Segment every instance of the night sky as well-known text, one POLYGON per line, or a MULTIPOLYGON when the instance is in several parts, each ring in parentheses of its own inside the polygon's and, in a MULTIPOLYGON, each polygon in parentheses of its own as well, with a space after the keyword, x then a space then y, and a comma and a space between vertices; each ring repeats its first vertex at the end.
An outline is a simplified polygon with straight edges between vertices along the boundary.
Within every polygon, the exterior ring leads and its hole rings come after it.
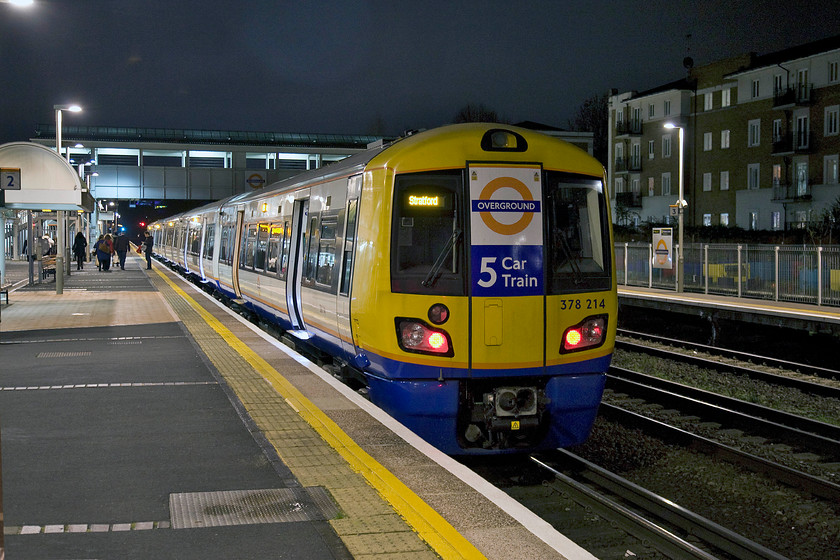
POLYGON ((259 0, 36 0, 34 7, 23 9, 0 2, 0 143, 34 137, 35 123, 54 123, 53 105, 78 103, 85 112, 65 115, 65 125, 113 126, 390 135, 447 124, 468 103, 484 105, 509 122, 532 120, 564 128, 585 99, 615 87, 621 91, 647 89, 684 77, 683 58, 692 55, 697 65, 749 51, 765 54, 839 33, 837 2, 708 0, 695 2, 625 1, 371 1, 350 2, 259 0))

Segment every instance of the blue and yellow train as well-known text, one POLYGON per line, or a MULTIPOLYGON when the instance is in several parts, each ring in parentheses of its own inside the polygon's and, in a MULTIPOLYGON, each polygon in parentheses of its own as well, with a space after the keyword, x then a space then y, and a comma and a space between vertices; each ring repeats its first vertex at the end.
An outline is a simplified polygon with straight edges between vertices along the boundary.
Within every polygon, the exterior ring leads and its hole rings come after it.
POLYGON ((372 401, 442 451, 451 454, 510 453, 574 445, 586 439, 596 416, 614 346, 617 303, 612 236, 603 167, 589 155, 568 143, 531 131, 499 124, 462 124, 418 133, 252 192, 237 195, 151 225, 157 256, 221 297, 228 298, 305 344, 331 357, 334 371, 363 380, 372 401))

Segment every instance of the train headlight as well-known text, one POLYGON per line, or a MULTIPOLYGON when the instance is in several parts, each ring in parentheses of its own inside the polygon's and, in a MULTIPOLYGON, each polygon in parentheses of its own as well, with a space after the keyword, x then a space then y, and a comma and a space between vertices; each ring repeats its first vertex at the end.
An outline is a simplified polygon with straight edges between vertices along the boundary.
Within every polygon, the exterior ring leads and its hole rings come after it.
POLYGON ((409 318, 397 318, 396 322, 398 343, 401 349, 407 352, 445 356, 453 356, 454 352, 449 335, 446 331, 434 328, 419 319, 409 318))
POLYGON ((597 347, 603 344, 606 338, 607 326, 607 315, 599 315, 586 318, 580 323, 569 328, 564 332, 560 349, 560 353, 568 353, 597 347))

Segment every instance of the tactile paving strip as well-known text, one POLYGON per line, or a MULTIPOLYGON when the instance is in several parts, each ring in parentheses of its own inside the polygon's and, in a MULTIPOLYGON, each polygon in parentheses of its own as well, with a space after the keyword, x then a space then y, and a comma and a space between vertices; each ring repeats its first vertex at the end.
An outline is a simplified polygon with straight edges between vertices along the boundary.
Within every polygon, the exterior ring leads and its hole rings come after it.
POLYGON ((170 511, 173 529, 212 527, 253 524, 324 520, 336 517, 339 511, 331 497, 323 487, 310 487, 306 488, 290 488, 170 494, 170 511))

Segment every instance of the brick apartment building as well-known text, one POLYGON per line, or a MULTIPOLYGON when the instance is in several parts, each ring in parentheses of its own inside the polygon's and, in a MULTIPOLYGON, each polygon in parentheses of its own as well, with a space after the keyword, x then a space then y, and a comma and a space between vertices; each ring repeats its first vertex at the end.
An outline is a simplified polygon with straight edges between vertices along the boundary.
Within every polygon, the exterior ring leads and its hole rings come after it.
POLYGON ((684 212, 685 226, 736 226, 749 230, 782 230, 800 228, 820 219, 824 211, 840 197, 838 178, 838 157, 840 145, 840 35, 766 55, 746 54, 689 69, 686 78, 642 92, 613 93, 609 99, 609 155, 608 178, 616 223, 668 222, 670 205, 677 204, 679 184, 679 130, 663 127, 670 122, 684 130, 684 198, 688 202, 684 212))

